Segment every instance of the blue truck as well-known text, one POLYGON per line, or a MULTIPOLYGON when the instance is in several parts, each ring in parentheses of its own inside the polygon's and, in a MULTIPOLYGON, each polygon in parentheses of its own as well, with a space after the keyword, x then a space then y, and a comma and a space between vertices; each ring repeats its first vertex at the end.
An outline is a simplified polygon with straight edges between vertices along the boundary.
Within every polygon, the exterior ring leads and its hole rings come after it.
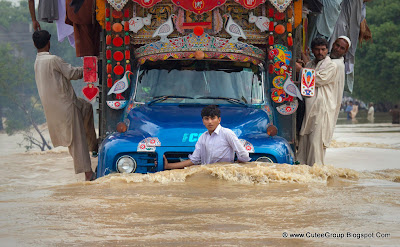
MULTIPOLYGON (((251 28, 252 37, 250 41, 229 39, 228 24, 224 25, 226 30, 217 35, 208 30, 210 23, 213 29, 216 24, 214 18, 209 22, 199 22, 192 19, 191 25, 181 33, 176 30, 160 40, 152 35, 171 19, 171 12, 167 11, 162 19, 158 17, 164 12, 155 10, 157 4, 149 8, 131 2, 136 8, 134 15, 148 18, 149 25, 136 33, 126 33, 129 42, 121 47, 111 47, 106 40, 122 36, 111 29, 103 31, 104 44, 102 47, 104 56, 99 61, 100 92, 99 103, 99 125, 101 144, 99 150, 97 176, 101 177, 113 173, 148 173, 164 171, 163 156, 170 162, 184 161, 193 152, 198 139, 206 130, 202 122, 200 112, 203 107, 211 104, 218 105, 221 111, 222 126, 233 130, 250 154, 252 161, 294 164, 295 156, 293 151, 295 143, 295 115, 279 114, 277 110, 280 104, 271 100, 271 94, 275 90, 273 80, 276 76, 270 67, 274 61, 268 58, 268 34, 261 32, 252 23, 246 22, 247 27, 251 28), (106 66, 120 66, 121 61, 115 61, 106 55, 109 49, 113 54, 119 51, 132 53, 132 59, 124 61, 129 73, 111 72, 106 66), (106 85, 110 77, 114 81, 123 80, 128 86, 116 99, 114 95, 109 93, 111 87, 106 85)), ((254 17, 253 13, 261 15, 268 6, 261 5, 252 10, 250 17, 254 17)), ((110 25, 120 22, 124 25, 121 19, 109 18, 110 25)), ((241 25, 240 19, 231 14, 227 16, 241 25)), ((173 22, 172 28, 179 29, 176 18, 172 18, 173 22)), ((249 9, 243 8, 241 15, 249 15, 249 9)))

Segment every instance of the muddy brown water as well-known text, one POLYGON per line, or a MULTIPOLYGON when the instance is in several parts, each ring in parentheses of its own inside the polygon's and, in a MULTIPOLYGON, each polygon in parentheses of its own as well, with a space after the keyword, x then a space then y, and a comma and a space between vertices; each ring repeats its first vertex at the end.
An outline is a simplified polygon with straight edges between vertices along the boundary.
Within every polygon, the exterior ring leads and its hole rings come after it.
MULTIPOLYGON (((333 165, 311 167, 261 163, 235 164, 217 164, 151 174, 113 174, 91 182, 83 182, 83 175, 73 175, 72 160, 65 149, 44 152, 14 153, 2 153, 0 157, 1 176, 0 185, 0 246, 278 246, 364 246, 372 245, 397 246, 400 242, 400 165, 389 164, 400 158, 399 133, 389 125, 379 127, 391 129, 390 142, 380 143, 381 135, 347 130, 361 130, 365 127, 344 126, 336 137, 336 147, 328 149, 327 158, 333 165), (343 153, 354 147, 364 149, 369 162, 360 161, 366 169, 352 169, 352 163, 356 168, 357 158, 342 165, 337 157, 338 151, 343 153), (375 154, 383 154, 394 158, 381 164, 375 154), (371 142, 364 142, 364 137, 371 142)), ((93 158, 93 167, 98 162, 93 158)))

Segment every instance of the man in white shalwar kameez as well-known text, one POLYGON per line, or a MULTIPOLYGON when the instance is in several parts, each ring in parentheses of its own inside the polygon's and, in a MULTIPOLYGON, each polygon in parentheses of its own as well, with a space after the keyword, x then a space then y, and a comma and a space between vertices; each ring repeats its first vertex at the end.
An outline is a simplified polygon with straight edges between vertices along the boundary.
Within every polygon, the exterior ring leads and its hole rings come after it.
POLYGON ((85 180, 92 180, 96 178, 91 166, 89 151, 97 151, 97 141, 93 121, 93 110, 91 104, 83 100, 77 98, 70 80, 75 80, 83 78, 83 67, 73 67, 69 64, 65 62, 59 57, 49 53, 50 47, 50 39, 51 35, 45 30, 35 31, 32 36, 35 46, 38 51, 34 67, 37 87, 47 121, 50 137, 54 147, 61 146, 68 146, 70 154, 73 158, 75 173, 81 173, 85 172, 85 180))
POLYGON ((297 158, 300 164, 306 164, 310 166, 317 164, 324 165, 325 150, 329 145, 336 122, 336 112, 338 104, 337 97, 338 90, 337 75, 337 66, 328 55, 328 44, 326 40, 322 38, 315 38, 312 43, 311 46, 315 59, 307 63, 305 67, 315 69, 316 73, 315 83, 316 85, 314 96, 305 98, 305 114, 300 132, 298 155, 297 158))
MULTIPOLYGON (((330 55, 331 60, 337 65, 337 96, 336 94, 337 101, 337 105, 334 122, 335 126, 337 121, 340 110, 344 90, 345 82, 345 71, 344 56, 347 52, 351 46, 351 42, 349 38, 345 36, 341 36, 333 43, 330 55)), ((333 130, 332 129, 331 137, 332 139, 333 134, 333 130)))

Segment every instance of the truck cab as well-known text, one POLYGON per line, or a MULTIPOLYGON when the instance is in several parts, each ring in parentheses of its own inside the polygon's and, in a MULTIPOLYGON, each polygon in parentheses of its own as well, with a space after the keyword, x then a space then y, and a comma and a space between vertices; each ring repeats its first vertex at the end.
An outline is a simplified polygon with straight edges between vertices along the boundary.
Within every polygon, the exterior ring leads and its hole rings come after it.
POLYGON ((99 134, 101 142, 98 159, 97 176, 101 177, 113 173, 150 173, 164 170, 164 155, 170 163, 188 159, 188 155, 194 151, 197 140, 207 130, 202 122, 201 111, 207 105, 218 105, 221 111, 221 125, 232 130, 241 141, 250 155, 252 161, 294 164, 295 156, 293 151, 296 144, 296 112, 300 102, 293 94, 295 86, 292 82, 294 61, 301 42, 293 42, 301 39, 301 11, 296 14, 295 9, 301 10, 301 6, 294 7, 299 2, 288 2, 284 4, 261 1, 238 1, 234 0, 214 1, 178 1, 174 0, 152 1, 135 0, 118 4, 105 3, 95 16, 103 22, 103 32, 101 36, 101 54, 98 59, 99 95, 99 134), (291 83, 291 90, 284 89, 287 82, 291 83))
POLYGON ((149 61, 137 66, 131 76, 131 89, 129 99, 119 124, 120 132, 110 133, 101 144, 97 171, 99 177, 112 173, 143 173, 164 171, 163 156, 167 158, 169 162, 176 162, 188 159, 188 155, 193 152, 198 139, 206 130, 202 122, 200 113, 202 108, 207 105, 218 105, 221 111, 221 125, 234 131, 250 154, 251 161, 256 161, 294 164, 294 155, 292 149, 286 139, 277 135, 271 103, 267 95, 269 88, 267 74, 262 63, 256 64, 249 62, 224 61, 200 59, 185 60, 149 61))

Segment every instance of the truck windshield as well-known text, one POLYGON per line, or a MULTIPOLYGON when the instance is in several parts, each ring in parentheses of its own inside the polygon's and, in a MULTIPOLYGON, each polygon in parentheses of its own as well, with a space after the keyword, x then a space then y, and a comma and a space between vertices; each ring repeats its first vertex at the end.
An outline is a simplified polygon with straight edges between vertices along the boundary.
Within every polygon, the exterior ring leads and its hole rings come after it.
POLYGON ((151 62, 140 66, 134 101, 148 103, 190 103, 213 104, 235 104, 240 105, 255 104, 259 104, 263 102, 263 96, 262 71, 260 67, 250 63, 243 63, 228 61, 180 60, 168 61, 151 62))

